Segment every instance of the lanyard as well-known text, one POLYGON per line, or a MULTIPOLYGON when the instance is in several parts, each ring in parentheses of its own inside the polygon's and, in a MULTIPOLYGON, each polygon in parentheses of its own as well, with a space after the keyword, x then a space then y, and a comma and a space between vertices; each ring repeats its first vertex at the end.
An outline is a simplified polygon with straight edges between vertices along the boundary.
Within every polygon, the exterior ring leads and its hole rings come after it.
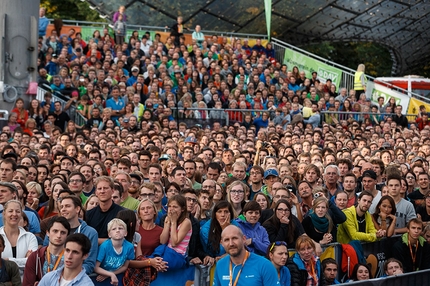
POLYGON ((409 240, 409 248, 411 256, 413 262, 413 266, 415 269, 415 263, 418 250, 418 241, 416 242, 415 249, 415 255, 414 252, 412 249, 412 246, 409 240))
MULTIPOLYGON (((52 270, 56 270, 61 260, 64 253, 64 248, 61 253, 59 255, 53 269, 52 270)), ((51 270, 50 267, 51 261, 50 262, 51 258, 50 255, 49 248, 47 248, 47 260, 48 264, 47 269, 48 274, 51 270)))
POLYGON ((242 270, 244 266, 246 261, 250 255, 250 254, 247 250, 245 256, 245 257, 241 265, 241 269, 240 269, 234 282, 234 284, 232 284, 233 275, 232 270, 232 263, 230 259, 229 271, 230 277, 230 281, 229 286, 236 286, 242 270))

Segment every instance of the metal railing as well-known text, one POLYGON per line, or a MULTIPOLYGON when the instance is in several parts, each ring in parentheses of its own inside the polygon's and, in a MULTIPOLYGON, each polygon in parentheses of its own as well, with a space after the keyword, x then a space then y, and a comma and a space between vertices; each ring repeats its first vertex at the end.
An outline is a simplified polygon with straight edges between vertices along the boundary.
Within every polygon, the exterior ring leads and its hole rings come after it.
POLYGON ((188 122, 193 125, 200 124, 203 128, 203 126, 212 124, 214 122, 218 122, 225 126, 229 126, 230 123, 239 122, 243 122, 246 113, 250 113, 254 119, 257 114, 261 116, 263 112, 268 112, 270 116, 274 116, 275 110, 249 109, 228 109, 202 108, 190 107, 192 108, 176 107, 170 107, 173 113, 173 115, 178 122, 185 122, 188 126, 188 122), (193 117, 184 117, 184 111, 189 110, 193 111, 193 117), (207 111, 208 113, 206 118, 200 118, 200 114, 199 111, 207 111), (235 113, 237 112, 241 114, 235 113))
MULTIPOLYGON (((336 123, 335 121, 339 122, 343 120, 354 120, 359 122, 363 122, 368 117, 372 122, 377 123, 381 121, 386 119, 387 117, 391 117, 395 115, 394 113, 376 113, 362 112, 358 112, 350 111, 352 112, 336 111, 321 111, 321 124, 324 122, 328 124, 336 123)), ((417 115, 415 114, 404 114, 408 120, 409 123, 416 121, 417 115)))
MULTIPOLYGON (((285 49, 288 48, 331 66, 335 67, 342 70, 342 77, 340 82, 339 87, 344 87, 349 90, 354 88, 354 78, 356 70, 355 70, 319 56, 302 49, 280 40, 272 37, 272 43, 275 50, 275 57, 280 63, 284 62, 285 49)), ((381 81, 381 83, 391 89, 418 99, 428 103, 430 103, 430 98, 425 97, 417 93, 411 92, 405 89, 396 86, 390 83, 381 81)), ((366 75, 367 79, 371 81, 375 81, 375 77, 369 76, 371 75, 366 75)))
MULTIPOLYGON (((62 110, 64 110, 66 106, 67 102, 62 94, 58 92, 53 92, 49 85, 44 84, 43 88, 39 86, 37 90, 36 99, 40 102, 44 101, 44 97, 47 91, 51 92, 52 96, 52 102, 60 102, 62 106, 62 110)), ((68 110, 65 111, 69 116, 71 120, 73 120, 77 125, 81 126, 85 124, 87 120, 87 119, 78 112, 76 106, 72 105, 71 105, 68 110)))
MULTIPOLYGON (((201 30, 202 33, 208 35, 214 35, 226 37, 236 37, 252 39, 267 39, 267 34, 254 34, 231 32, 221 31, 205 30, 201 30)), ((77 26, 90 26, 95 27, 100 26, 100 28, 104 28, 111 25, 111 22, 93 22, 87 21, 67 20, 63 20, 64 25, 65 24, 77 26)), ((145 31, 162 31, 167 32, 171 29, 164 26, 157 26, 135 25, 131 25, 127 24, 127 28, 130 30, 145 31)), ((183 34, 190 34, 195 31, 193 28, 189 30, 185 30, 183 34)), ((51 24, 53 21, 53 19, 49 19, 51 24)))

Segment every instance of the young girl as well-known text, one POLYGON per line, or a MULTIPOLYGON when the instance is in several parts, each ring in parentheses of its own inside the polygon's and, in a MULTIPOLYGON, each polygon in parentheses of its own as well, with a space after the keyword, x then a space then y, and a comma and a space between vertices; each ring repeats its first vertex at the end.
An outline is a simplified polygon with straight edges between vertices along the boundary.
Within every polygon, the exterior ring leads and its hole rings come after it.
POLYGON ((168 209, 166 218, 165 218, 163 231, 160 236, 160 244, 168 244, 163 247, 158 247, 154 252, 154 256, 162 256, 164 260, 168 262, 169 271, 170 270, 182 268, 186 263, 185 257, 192 232, 192 227, 190 219, 186 217, 188 216, 187 210, 186 199, 181 195, 175 195, 168 200, 168 209), (173 252, 169 250, 175 250, 173 252))
POLYGON ((134 248, 132 243, 131 243, 124 239, 127 235, 127 225, 120 219, 114 218, 108 224, 109 239, 102 243, 99 248, 96 265, 94 270, 98 275, 96 279, 100 283, 110 276, 112 285, 118 285, 118 279, 116 275, 123 273, 128 269, 129 261, 135 258, 134 248))

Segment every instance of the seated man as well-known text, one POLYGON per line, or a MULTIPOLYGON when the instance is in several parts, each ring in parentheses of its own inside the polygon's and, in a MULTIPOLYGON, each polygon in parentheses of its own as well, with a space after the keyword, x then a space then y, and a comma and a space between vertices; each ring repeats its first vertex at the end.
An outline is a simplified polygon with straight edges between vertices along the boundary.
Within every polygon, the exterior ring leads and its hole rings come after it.
POLYGON ((338 228, 337 239, 339 243, 348 243, 352 240, 358 240, 364 242, 374 242, 378 238, 385 236, 386 231, 381 229, 377 231, 374 226, 371 215, 368 210, 372 203, 373 197, 371 193, 367 191, 362 191, 358 198, 358 202, 357 206, 353 206, 349 208, 343 210, 347 218, 347 219, 344 223, 340 224, 338 228))
POLYGON ((393 247, 393 258, 403 262, 404 268, 404 273, 407 273, 420 270, 429 269, 430 267, 430 245, 426 242, 425 238, 421 236, 423 228, 423 223, 420 219, 414 218, 408 222, 407 227, 407 232, 402 235, 400 240, 395 243, 393 247))

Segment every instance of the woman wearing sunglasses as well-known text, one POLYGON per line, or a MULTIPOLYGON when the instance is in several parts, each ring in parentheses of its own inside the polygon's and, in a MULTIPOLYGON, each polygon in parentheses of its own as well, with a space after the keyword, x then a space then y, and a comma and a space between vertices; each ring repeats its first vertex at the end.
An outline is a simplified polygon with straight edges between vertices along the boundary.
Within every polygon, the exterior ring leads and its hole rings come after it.
POLYGON ((285 266, 289 256, 287 245, 284 241, 277 241, 270 244, 267 250, 267 257, 272 263, 276 269, 278 273, 278 277, 281 286, 287 286, 291 285, 291 275, 289 269, 285 266))

